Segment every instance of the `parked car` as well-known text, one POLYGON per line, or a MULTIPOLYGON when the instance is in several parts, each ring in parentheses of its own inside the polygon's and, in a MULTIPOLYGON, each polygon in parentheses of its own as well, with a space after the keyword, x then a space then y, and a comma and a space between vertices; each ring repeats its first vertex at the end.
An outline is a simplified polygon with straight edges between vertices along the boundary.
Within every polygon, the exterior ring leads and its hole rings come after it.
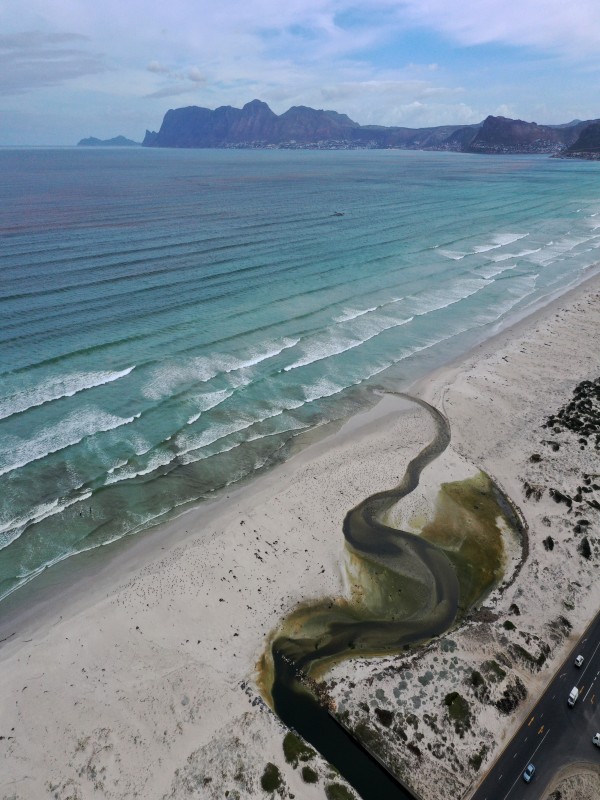
POLYGON ((523 780, 528 783, 531 781, 535 772, 535 767, 531 762, 526 768, 523 774, 523 780))
POLYGON ((597 732, 594 736, 592 740, 593 744, 594 744, 599 747, 600 747, 600 732, 597 732))
POLYGON ((584 658, 582 655, 578 655, 575 659, 574 663, 576 667, 581 667, 584 662, 584 658))

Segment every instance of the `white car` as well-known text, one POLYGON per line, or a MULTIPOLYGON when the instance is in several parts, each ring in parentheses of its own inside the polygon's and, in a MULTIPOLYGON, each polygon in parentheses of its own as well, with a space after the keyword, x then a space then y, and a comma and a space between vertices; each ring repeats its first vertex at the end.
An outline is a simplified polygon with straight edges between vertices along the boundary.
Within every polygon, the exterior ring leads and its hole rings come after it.
POLYGON ((594 736, 592 740, 593 744, 599 747, 600 747, 600 732, 597 732, 594 736))
POLYGON ((523 774, 523 780, 528 783, 531 781, 535 772, 535 767, 531 762, 526 768, 523 774))
POLYGON ((574 663, 576 667, 581 667, 584 662, 584 658, 582 655, 578 655, 575 659, 574 663))

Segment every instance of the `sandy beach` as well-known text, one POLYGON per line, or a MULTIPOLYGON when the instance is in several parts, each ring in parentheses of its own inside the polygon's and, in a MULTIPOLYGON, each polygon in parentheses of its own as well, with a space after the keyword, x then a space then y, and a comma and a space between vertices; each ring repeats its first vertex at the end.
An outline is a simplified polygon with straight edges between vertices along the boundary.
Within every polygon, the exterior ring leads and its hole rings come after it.
MULTIPOLYGON (((119 543, 112 552, 80 557, 78 564, 58 567, 8 605, 0 621, 0 796, 5 800, 100 798, 267 797, 262 784, 271 777, 283 798, 337 798, 344 783, 317 755, 293 756, 286 730, 261 697, 257 665, 286 615, 307 601, 351 596, 353 577, 341 529, 346 512, 369 495, 394 485, 434 433, 432 419, 422 408, 388 394, 372 410, 359 415, 271 471, 135 541, 119 543)), ((600 344, 600 280, 597 276, 409 389, 448 417, 452 437, 448 449, 424 471, 419 488, 395 512, 398 525, 432 518, 440 485, 486 472, 517 507, 528 529, 523 545, 506 540, 503 582, 463 624, 411 654, 344 661, 325 674, 329 698, 348 720, 421 797, 433 800, 443 779, 447 798, 466 798, 526 715, 539 692, 599 607, 600 587, 595 579, 600 555, 598 536, 600 491, 593 488, 598 461, 598 441, 557 424, 541 426, 570 402, 577 384, 597 379, 600 344), (471 710, 469 729, 460 731, 443 701, 455 689, 465 697, 471 710), (481 674, 485 691, 468 680, 474 670, 481 674), (551 489, 578 500, 557 503, 551 489), (589 525, 575 525, 584 515, 589 525)))

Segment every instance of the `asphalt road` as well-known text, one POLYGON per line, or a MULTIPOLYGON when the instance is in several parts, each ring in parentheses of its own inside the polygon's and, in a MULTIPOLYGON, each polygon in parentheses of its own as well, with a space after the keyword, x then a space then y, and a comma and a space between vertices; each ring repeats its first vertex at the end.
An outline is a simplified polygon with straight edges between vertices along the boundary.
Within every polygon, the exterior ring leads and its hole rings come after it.
POLYGON ((576 762, 587 762, 600 765, 600 749, 591 743, 593 735, 600 730, 600 611, 558 672, 529 716, 473 795, 472 800, 542 800, 554 775, 563 767, 576 762), (536 769, 533 780, 528 784, 521 778, 528 763, 533 763, 536 769), (575 685, 580 691, 579 697, 574 707, 567 705, 568 694, 575 685), (574 666, 574 658, 581 653, 585 660, 581 668, 574 666))

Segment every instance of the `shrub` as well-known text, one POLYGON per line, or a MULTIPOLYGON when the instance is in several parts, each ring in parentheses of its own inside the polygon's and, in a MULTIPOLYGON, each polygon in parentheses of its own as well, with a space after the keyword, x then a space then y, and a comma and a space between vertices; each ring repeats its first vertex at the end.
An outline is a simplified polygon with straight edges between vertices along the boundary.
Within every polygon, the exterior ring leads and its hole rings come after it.
POLYGON ((298 766, 299 761, 305 762, 311 760, 316 754, 314 750, 306 744, 302 739, 292 732, 288 732, 284 738, 283 743, 284 756, 287 763, 291 764, 294 768, 298 766))
POLYGON ((317 772, 307 765, 302 768, 301 774, 304 782, 309 783, 317 783, 319 777, 317 772))
POLYGON ((325 788, 325 793, 327 800, 356 800, 355 795, 343 785, 336 783, 328 784, 325 788))
POLYGON ((282 776, 277 766, 270 762, 265 765, 265 769, 261 778, 261 787, 266 792, 276 792, 282 785, 282 776))
POLYGON ((452 692, 445 696, 444 702, 448 709, 449 717, 454 724, 455 730, 462 738, 465 731, 470 728, 470 712, 468 702, 457 692, 452 692))

